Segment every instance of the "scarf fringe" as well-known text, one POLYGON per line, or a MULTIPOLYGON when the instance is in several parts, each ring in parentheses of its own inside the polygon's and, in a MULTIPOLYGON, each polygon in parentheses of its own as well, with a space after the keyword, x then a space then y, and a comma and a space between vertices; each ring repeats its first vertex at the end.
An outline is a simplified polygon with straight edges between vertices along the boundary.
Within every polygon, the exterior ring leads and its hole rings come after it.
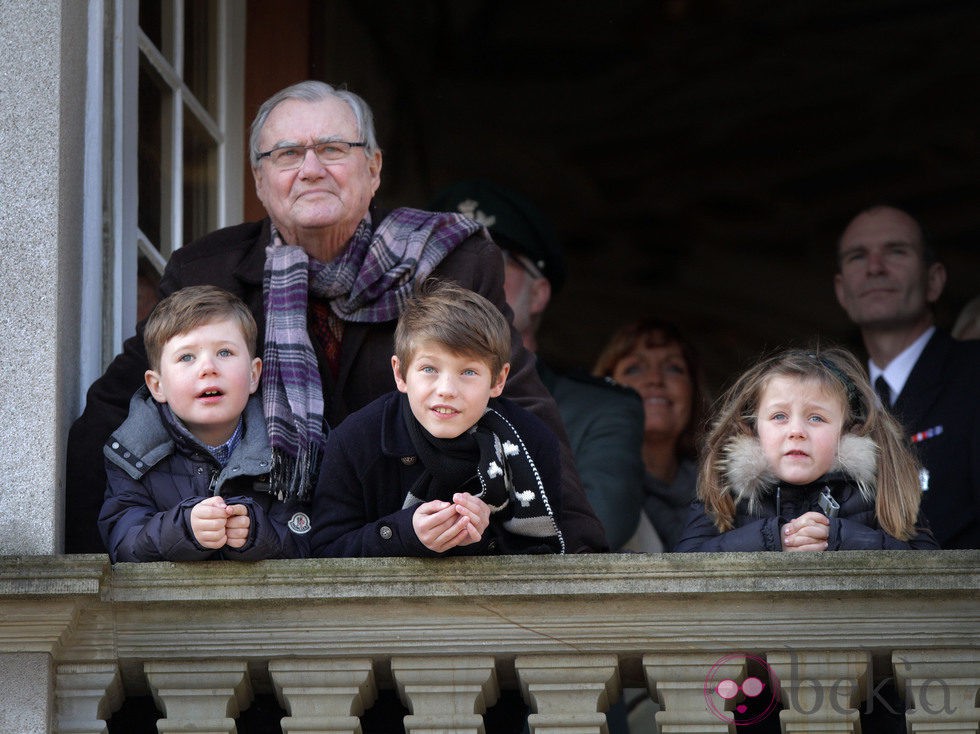
POLYGON ((280 449, 273 449, 270 479, 272 490, 279 500, 284 501, 298 500, 302 502, 310 501, 314 488, 313 484, 317 476, 323 452, 320 447, 310 444, 295 457, 291 456, 280 449))

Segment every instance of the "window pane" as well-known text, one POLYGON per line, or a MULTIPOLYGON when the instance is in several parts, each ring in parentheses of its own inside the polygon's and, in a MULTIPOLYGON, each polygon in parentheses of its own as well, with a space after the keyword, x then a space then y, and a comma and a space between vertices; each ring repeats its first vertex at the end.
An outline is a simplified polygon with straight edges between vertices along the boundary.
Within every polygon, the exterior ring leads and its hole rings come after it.
POLYGON ((214 0, 197 0, 185 4, 184 41, 185 45, 184 74, 185 83, 197 99, 213 117, 217 112, 215 84, 216 70, 215 60, 217 53, 217 36, 216 29, 217 5, 214 0))
POLYGON ((158 301, 158 294, 157 290, 161 276, 152 263, 141 255, 138 256, 137 275, 137 313, 136 318, 137 322, 144 320, 158 301))
POLYGON ((166 209, 163 200, 163 192, 165 188, 164 171, 169 168, 166 157, 163 131, 170 128, 164 125, 164 112, 171 107, 165 99, 166 93, 147 63, 141 59, 138 86, 138 122, 139 126, 138 147, 138 227, 159 250, 162 239, 161 220, 166 209))
POLYGON ((183 150, 184 171, 183 194, 183 242, 186 243, 216 228, 217 196, 217 144, 191 113, 185 108, 184 118, 185 124, 183 150))
POLYGON ((139 9, 139 25, 141 29, 170 63, 174 64, 172 19, 173 7, 172 0, 140 0, 139 9))

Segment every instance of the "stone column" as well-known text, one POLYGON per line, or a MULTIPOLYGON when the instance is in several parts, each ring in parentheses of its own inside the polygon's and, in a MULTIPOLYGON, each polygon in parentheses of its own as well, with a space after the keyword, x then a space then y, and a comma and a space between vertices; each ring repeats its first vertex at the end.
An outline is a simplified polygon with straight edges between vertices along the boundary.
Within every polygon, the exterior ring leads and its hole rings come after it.
POLYGON ((768 653, 767 660, 770 668, 779 679, 784 707, 780 714, 783 734, 824 734, 855 733, 860 731, 858 707, 861 701, 861 692, 867 690, 867 681, 870 674, 870 652, 839 651, 790 650, 768 653))
POLYGON ((101 582, 108 560, 103 556, 60 556, 40 555, 23 557, 0 557, 0 680, 3 684, 3 693, 0 697, 0 732, 16 732, 20 734, 50 734, 55 724, 55 658, 62 653, 69 636, 83 626, 80 618, 89 603, 99 598, 103 590, 101 582))
POLYGON ((901 650, 893 652, 892 661, 899 688, 905 692, 907 707, 906 718, 909 734, 950 734, 966 732, 977 733, 980 711, 976 705, 980 688, 980 648, 963 649, 901 650))
POLYGON ((84 663, 59 665, 57 669, 57 703, 56 734, 107 734, 106 722, 114 711, 121 706, 124 696, 118 666, 114 663, 84 663))
POLYGON ((61 552, 65 450, 68 422, 77 409, 80 272, 84 189, 82 185, 85 132, 86 55, 88 38, 88 2, 8 0, 0 3, 0 208, 0 321, 0 338, 5 354, 0 370, 0 476, 4 477, 0 500, 0 555, 44 555, 61 552))
POLYGON ((329 658, 307 659, 273 659, 268 666, 278 699, 290 715, 281 721, 283 734, 361 734, 359 716, 374 703, 377 693, 371 659, 329 658))
POLYGON ((644 655, 643 666, 651 696, 661 704, 664 709, 656 713, 655 720, 661 734, 690 732, 727 734, 734 719, 733 711, 739 697, 735 691, 730 692, 724 687, 730 682, 741 685, 746 678, 746 658, 744 654, 719 655, 700 653, 666 653, 644 655), (718 695, 719 685, 725 695, 718 695))
POLYGON ((31 652, 27 653, 0 653, 0 679, 3 683, 3 694, 0 698, 0 732, 15 732, 26 734, 47 734, 51 729, 53 683, 51 679, 51 657, 45 653, 31 652))
POLYGON ((536 655, 518 656, 514 662, 525 699, 534 711, 528 719, 531 734, 607 734, 606 713, 611 702, 617 700, 622 691, 617 657, 613 655, 591 655, 569 654, 565 655, 536 655))
POLYGON ((222 660, 151 661, 144 664, 144 670, 153 696, 166 718, 157 721, 159 734, 178 732, 182 734, 235 734, 236 728, 234 719, 251 702, 252 694, 245 661, 222 660))
POLYGON ((400 657, 392 658, 391 667, 400 698, 412 713, 404 721, 407 734, 484 734, 482 714, 495 703, 499 695, 494 658, 487 656, 467 656, 400 657))

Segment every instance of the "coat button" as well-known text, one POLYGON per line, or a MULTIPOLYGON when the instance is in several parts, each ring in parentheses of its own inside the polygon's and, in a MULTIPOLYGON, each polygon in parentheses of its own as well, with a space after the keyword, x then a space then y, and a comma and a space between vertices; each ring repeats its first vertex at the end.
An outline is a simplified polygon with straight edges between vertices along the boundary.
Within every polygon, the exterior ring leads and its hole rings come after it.
POLYGON ((383 540, 388 540, 392 538, 393 532, 389 526, 381 526, 379 530, 379 534, 383 540))
POLYGON ((417 461, 417 457, 413 456, 405 456, 401 457, 401 461, 404 465, 409 466, 414 465, 417 461))

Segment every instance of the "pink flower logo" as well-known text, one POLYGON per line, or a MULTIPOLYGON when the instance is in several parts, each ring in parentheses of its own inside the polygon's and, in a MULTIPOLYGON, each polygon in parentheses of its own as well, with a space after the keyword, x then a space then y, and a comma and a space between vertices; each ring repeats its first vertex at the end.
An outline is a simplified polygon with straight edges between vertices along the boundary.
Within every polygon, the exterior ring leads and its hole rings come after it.
POLYGON ((746 653, 732 653, 721 658, 713 665, 705 679, 704 696, 709 709, 718 719, 737 726, 754 724, 764 720, 779 704, 779 685, 777 677, 762 658, 746 653), (741 669, 743 658, 746 663, 753 663, 765 672, 768 682, 754 675, 746 677, 740 682, 730 677, 732 668, 741 669), (753 708, 762 709, 747 718, 742 718, 749 710, 748 699, 759 699, 759 706, 753 708), (736 713, 742 716, 736 721, 736 713))

